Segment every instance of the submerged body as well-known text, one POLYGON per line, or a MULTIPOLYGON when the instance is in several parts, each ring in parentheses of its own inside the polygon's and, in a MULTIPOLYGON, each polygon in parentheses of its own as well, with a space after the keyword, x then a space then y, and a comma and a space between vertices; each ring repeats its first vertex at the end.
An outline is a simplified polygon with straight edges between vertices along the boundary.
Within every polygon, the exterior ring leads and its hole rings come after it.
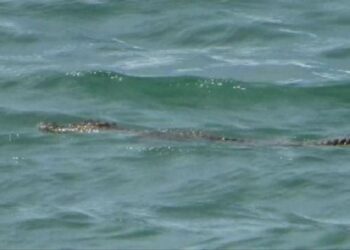
MULTIPOLYGON (((64 125, 59 125, 55 123, 39 123, 39 130, 50 133, 97 133, 105 131, 128 131, 140 136, 158 138, 164 139, 181 140, 201 139, 210 141, 223 142, 234 142, 248 145, 253 143, 252 141, 209 134, 200 131, 170 130, 152 131, 146 130, 147 131, 129 129, 121 126, 115 123, 94 121, 83 121, 85 122, 71 123, 64 125)), ((350 146, 350 138, 343 138, 339 139, 332 139, 321 141, 295 142, 267 142, 263 144, 274 146, 322 146, 350 146)))

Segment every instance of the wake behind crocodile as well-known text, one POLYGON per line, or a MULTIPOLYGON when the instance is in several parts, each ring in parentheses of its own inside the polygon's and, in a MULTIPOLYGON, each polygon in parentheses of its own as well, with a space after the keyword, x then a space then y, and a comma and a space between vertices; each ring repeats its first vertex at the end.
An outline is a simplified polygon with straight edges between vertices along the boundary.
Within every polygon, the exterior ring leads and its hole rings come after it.
POLYGON ((288 141, 267 140, 263 141, 255 140, 257 141, 252 140, 222 136, 195 130, 171 129, 160 130, 152 129, 139 129, 129 128, 113 122, 88 121, 74 123, 62 124, 43 122, 39 124, 39 130, 43 132, 56 134, 69 133, 79 133, 77 134, 86 133, 86 134, 93 133, 98 133, 106 131, 115 132, 127 132, 136 136, 154 138, 168 140, 175 140, 179 141, 188 140, 202 140, 214 142, 232 143, 241 145, 252 146, 256 145, 277 146, 295 146, 293 147, 302 146, 350 146, 350 137, 331 139, 318 140, 288 141))

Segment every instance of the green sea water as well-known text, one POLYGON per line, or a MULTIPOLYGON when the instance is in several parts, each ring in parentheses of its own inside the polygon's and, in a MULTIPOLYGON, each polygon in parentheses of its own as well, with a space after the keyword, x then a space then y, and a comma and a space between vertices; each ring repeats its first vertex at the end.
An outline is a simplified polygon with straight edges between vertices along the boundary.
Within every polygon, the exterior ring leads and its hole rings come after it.
POLYGON ((348 1, 228 0, 176 0, 69 0, 0 0, 0 249, 350 249, 350 205, 350 149, 346 147, 286 146, 292 142, 306 142, 349 136, 350 85, 350 6, 348 1), (40 122, 74 123, 92 119, 113 122, 141 130, 169 130, 194 131, 247 140, 252 143, 226 143, 192 139, 145 137, 125 132, 109 132, 90 134, 48 134, 37 130, 40 122))

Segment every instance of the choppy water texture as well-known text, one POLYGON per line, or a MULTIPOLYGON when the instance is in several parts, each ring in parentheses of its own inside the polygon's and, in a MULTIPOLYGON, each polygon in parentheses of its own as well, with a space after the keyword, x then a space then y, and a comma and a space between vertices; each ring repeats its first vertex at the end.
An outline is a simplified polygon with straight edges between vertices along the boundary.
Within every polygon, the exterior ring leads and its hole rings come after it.
POLYGON ((347 0, 326 1, 250 0, 215 1, 203 0, 156 0, 146 1, 124 0, 24 0, 12 1, 0 0, 0 242, 3 249, 30 249, 39 248, 62 249, 267 249, 326 248, 349 249, 350 208, 350 188, 349 147, 286 147, 260 144, 244 145, 196 140, 180 140, 140 137, 127 133, 70 134, 54 135, 40 132, 37 127, 40 122, 68 123, 91 119, 115 122, 131 128, 143 129, 200 131, 228 137, 267 141, 297 141, 325 139, 349 135, 350 83, 350 6, 347 0))

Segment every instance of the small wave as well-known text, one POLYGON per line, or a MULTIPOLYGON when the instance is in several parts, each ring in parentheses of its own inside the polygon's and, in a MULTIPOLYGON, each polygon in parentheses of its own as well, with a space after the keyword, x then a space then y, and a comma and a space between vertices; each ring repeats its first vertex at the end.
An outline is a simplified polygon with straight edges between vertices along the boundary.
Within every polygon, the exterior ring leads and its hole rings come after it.
POLYGON ((268 59, 236 59, 226 58, 223 56, 215 56, 217 55, 211 57, 214 59, 220 61, 226 62, 233 66, 253 66, 251 67, 258 66, 282 66, 280 65, 287 66, 295 66, 308 69, 317 67, 309 63, 296 60, 288 60, 268 59))
POLYGON ((217 45, 215 46, 222 45, 236 44, 251 41, 264 41, 273 39, 275 40, 280 39, 284 39, 295 35, 290 33, 269 27, 260 26, 256 24, 252 25, 243 25, 241 26, 233 25, 233 23, 219 23, 215 24, 208 24, 197 27, 190 27, 182 31, 178 35, 177 42, 181 44, 186 46, 191 45, 217 45))
POLYGON ((19 24, 11 21, 5 20, 0 20, 0 43, 7 44, 10 42, 23 43, 28 44, 36 42, 39 40, 38 34, 35 33, 35 32, 23 27, 20 27, 19 24))
POLYGON ((342 221, 334 219, 326 219, 318 218, 311 216, 305 215, 298 213, 291 213, 287 215, 287 219, 293 226, 293 224, 309 226, 322 227, 329 227, 329 226, 349 229, 350 227, 350 221, 342 221))
POLYGON ((350 47, 336 47, 323 52, 322 54, 326 57, 332 59, 346 59, 350 57, 350 47))
POLYGON ((19 9, 23 10, 23 13, 28 14, 33 14, 38 15, 44 17, 53 16, 60 17, 58 16, 75 17, 89 17, 94 16, 105 15, 109 14, 113 12, 113 8, 111 8, 110 1, 104 0, 75 0, 69 1, 65 0, 53 1, 39 1, 31 0, 29 1, 21 1, 9 3, 5 7, 10 11, 15 11, 19 9))
POLYGON ((82 211, 62 211, 55 213, 51 213, 45 216, 39 215, 40 217, 35 218, 35 216, 31 216, 18 222, 17 225, 19 228, 31 231, 34 230, 45 230, 51 228, 77 228, 88 227, 93 224, 94 218, 89 214, 82 211))

